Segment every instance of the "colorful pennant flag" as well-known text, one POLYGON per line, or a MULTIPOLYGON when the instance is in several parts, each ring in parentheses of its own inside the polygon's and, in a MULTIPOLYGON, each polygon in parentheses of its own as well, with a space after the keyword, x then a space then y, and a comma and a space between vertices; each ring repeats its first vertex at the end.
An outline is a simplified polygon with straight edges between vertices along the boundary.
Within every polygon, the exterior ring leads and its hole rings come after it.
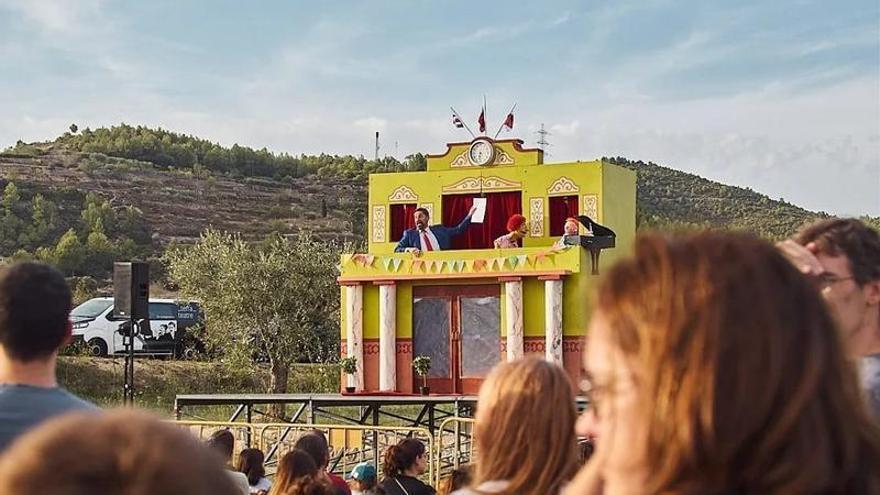
POLYGON ((394 271, 397 272, 402 264, 403 262, 403 260, 396 258, 393 260, 394 271))
POLYGON ((386 271, 388 271, 390 268, 393 261, 393 259, 391 258, 383 258, 382 263, 386 271))
POLYGON ((526 256, 528 255, 519 255, 517 256, 518 264, 521 266, 526 266, 528 257, 526 256))
POLYGON ((510 256, 506 258, 512 269, 514 269, 517 267, 518 257, 516 256, 510 256))
POLYGON ((478 259, 473 261, 473 267, 474 271, 478 271, 483 270, 485 269, 487 265, 487 261, 484 259, 478 259))

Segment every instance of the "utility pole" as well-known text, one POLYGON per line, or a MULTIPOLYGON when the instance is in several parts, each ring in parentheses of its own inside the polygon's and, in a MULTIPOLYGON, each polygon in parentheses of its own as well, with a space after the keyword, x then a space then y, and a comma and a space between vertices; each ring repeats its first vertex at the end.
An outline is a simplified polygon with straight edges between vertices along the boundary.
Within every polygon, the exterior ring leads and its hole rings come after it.
POLYGON ((543 123, 542 123, 539 131, 535 131, 539 138, 536 143, 543 152, 545 157, 551 155, 547 150, 551 145, 546 139, 547 136, 551 135, 550 131, 546 131, 543 123))

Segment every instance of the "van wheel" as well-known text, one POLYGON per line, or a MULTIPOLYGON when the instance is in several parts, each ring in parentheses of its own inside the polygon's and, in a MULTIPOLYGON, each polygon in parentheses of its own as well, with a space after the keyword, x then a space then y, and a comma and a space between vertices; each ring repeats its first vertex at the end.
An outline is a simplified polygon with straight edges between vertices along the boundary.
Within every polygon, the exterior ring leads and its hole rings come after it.
POLYGON ((103 340, 99 338, 94 338, 88 341, 88 351, 91 356, 102 357, 107 356, 108 352, 107 344, 103 340))

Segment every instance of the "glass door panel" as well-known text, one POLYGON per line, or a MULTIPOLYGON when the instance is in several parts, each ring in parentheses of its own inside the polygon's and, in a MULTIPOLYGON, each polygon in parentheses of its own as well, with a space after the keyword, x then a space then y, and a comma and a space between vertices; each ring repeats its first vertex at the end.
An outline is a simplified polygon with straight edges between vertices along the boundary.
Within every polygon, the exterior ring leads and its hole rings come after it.
POLYGON ((460 308, 461 388, 463 393, 476 393, 482 380, 488 373, 501 359, 500 334, 500 298, 496 296, 485 296, 483 297, 463 297, 459 300, 460 308))

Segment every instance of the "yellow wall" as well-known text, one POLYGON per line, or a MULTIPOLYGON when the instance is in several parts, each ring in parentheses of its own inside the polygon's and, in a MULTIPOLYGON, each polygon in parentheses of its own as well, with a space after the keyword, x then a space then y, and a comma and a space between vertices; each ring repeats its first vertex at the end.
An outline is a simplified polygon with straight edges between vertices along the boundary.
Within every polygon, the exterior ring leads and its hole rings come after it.
MULTIPOLYGON (((604 209, 602 189, 606 185, 602 178, 603 163, 596 161, 541 165, 528 167, 508 167, 452 170, 441 172, 414 172, 395 174, 372 174, 369 181, 369 252, 377 254, 392 252, 399 239, 390 239, 390 205, 394 203, 388 199, 400 186, 405 185, 415 193, 418 199, 403 201, 421 206, 427 203, 432 205, 432 223, 439 223, 442 219, 442 195, 457 193, 450 191, 444 192, 444 187, 451 187, 467 179, 484 179, 497 177, 512 184, 509 188, 499 189, 483 188, 485 193, 516 190, 521 191, 522 214, 530 221, 530 227, 534 230, 529 209, 531 198, 543 198, 543 219, 544 235, 540 237, 527 236, 524 242, 524 247, 550 246, 558 238, 549 236, 549 188, 560 179, 567 179, 576 185, 577 190, 554 195, 577 195, 579 199, 579 211, 584 214, 584 195, 597 195, 599 213, 595 220, 603 224, 604 209), (385 220, 379 228, 383 228, 385 242, 375 242, 375 206, 385 207, 385 220)), ((478 194, 480 190, 460 190, 458 194, 478 194)))
MULTIPOLYGON (((578 195, 580 213, 585 215, 585 196, 595 196, 595 220, 616 232, 616 248, 602 250, 600 261, 600 272, 608 269, 614 261, 628 253, 635 236, 636 198, 636 173, 626 168, 598 161, 544 164, 542 154, 534 150, 522 150, 512 141, 496 142, 496 146, 514 159, 514 164, 479 167, 452 167, 453 161, 468 148, 469 143, 452 144, 445 155, 428 156, 428 171, 370 175, 368 205, 369 253, 382 260, 389 257, 412 260, 408 254, 392 254, 398 239, 390 239, 390 204, 397 203, 431 204, 433 212, 432 224, 442 220, 442 196, 453 192, 444 192, 444 187, 452 187, 466 179, 498 178, 497 183, 507 184, 506 189, 492 189, 484 182, 483 192, 521 191, 523 213, 531 224, 530 198, 543 198, 543 237, 527 237, 519 250, 495 250, 491 249, 427 253, 423 258, 442 260, 488 258, 541 251, 552 245, 556 238, 549 235, 549 197, 556 195, 578 195), (384 207, 385 219, 375 226, 374 207, 384 207), (384 242, 374 241, 375 227, 385 231, 384 242), (560 186, 562 178, 571 182, 559 191, 548 191, 553 185, 560 186), (389 199, 395 193, 396 200, 389 199)), ((589 321, 590 300, 599 277, 592 275, 589 251, 574 248, 556 255, 556 261, 535 262, 531 268, 513 270, 512 275, 524 277, 524 334, 534 338, 544 334, 544 282, 527 272, 563 268, 570 274, 563 278, 563 332, 566 337, 584 335, 589 321)), ((419 285, 496 283, 498 278, 486 273, 478 273, 479 278, 460 280, 433 279, 397 280, 397 337, 412 338, 412 287, 419 285)), ((364 282, 364 339, 378 339, 378 286, 364 282)), ((341 279, 348 277, 373 277, 394 279, 402 271, 388 271, 377 261, 373 266, 363 266, 344 259, 341 279)), ((505 333, 505 306, 502 286, 498 284, 501 301, 501 334, 505 333)), ((458 194, 476 194, 479 190, 458 190, 458 194)), ((343 330, 345 312, 341 310, 343 330)), ((343 287, 342 304, 346 304, 343 287)))

